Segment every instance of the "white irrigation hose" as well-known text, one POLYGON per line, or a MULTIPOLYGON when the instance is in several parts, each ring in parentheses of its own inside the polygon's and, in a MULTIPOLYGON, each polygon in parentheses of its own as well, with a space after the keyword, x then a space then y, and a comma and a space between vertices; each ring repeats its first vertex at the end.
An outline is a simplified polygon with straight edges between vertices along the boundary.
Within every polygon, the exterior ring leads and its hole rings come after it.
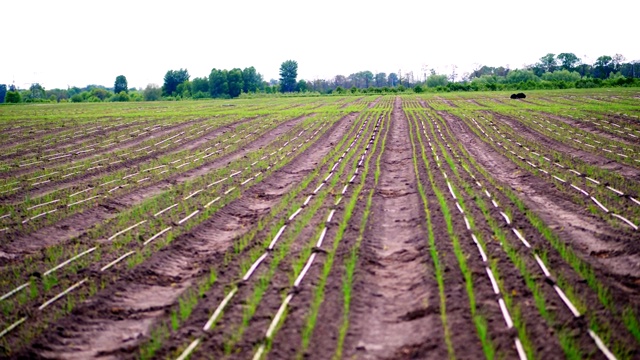
POLYGON ((68 288, 51 299, 42 304, 38 309, 38 310, 42 310, 54 302, 58 300, 81 285, 88 280, 88 278, 84 278, 84 279, 80 281, 68 288))
POLYGON ((293 294, 289 294, 285 299, 278 310, 267 331, 265 336, 267 339, 271 338, 280 320, 293 296, 293 294))
POLYGON ((308 259, 308 260, 303 269, 299 275, 296 279, 293 286, 298 287, 306 274, 307 273, 316 257, 316 253, 312 253, 308 259))
POLYGON ((226 296, 216 309, 203 328, 203 331, 209 331, 224 309, 228 303, 232 298, 235 294, 237 292, 238 288, 236 287, 226 296))
POLYGON ((519 338, 515 338, 514 342, 515 342, 516 349, 520 360, 526 360, 528 359, 526 353, 522 344, 519 338))
POLYGON ((330 223, 335 212, 335 209, 332 209, 327 218, 326 222, 329 223, 330 223))
POLYGON ((544 263, 540 257, 536 254, 534 254, 534 257, 539 266, 545 275, 546 277, 550 278, 551 276, 550 272, 549 271, 544 263))
POLYGON ((194 192, 183 198, 183 200, 187 200, 193 197, 203 191, 205 189, 199 189, 194 192))
POLYGON ((196 210, 178 222, 178 225, 180 225, 187 221, 192 217, 196 215, 196 214, 200 212, 200 210, 196 210))
POLYGON ((140 225, 148 221, 146 220, 144 220, 140 222, 125 229, 115 234, 108 238, 108 241, 110 241, 117 237, 118 236, 140 225))
POLYGON ((513 326, 513 322, 507 308, 503 298, 499 298, 498 302, 501 310, 506 324, 510 330, 513 326))
POLYGON ((243 275, 242 281, 247 281, 252 275, 261 263, 265 260, 268 255, 268 253, 266 252, 258 258, 252 265, 248 270, 244 276, 243 275))
POLYGON ((593 338, 597 346, 602 352, 608 360, 615 360, 617 359, 613 353, 608 349, 604 343, 596 333, 590 329, 588 331, 589 335, 593 338))
POLYGON ((155 217, 157 217, 167 211, 179 205, 176 203, 160 211, 153 215, 155 217))
POLYGON ((515 234, 527 248, 531 248, 531 246, 529 243, 517 229, 513 228, 512 229, 512 230, 515 234))
POLYGON ((8 298, 19 291, 27 287, 31 283, 27 282, 19 286, 5 294, 0 297, 0 301, 4 300, 8 298))
POLYGON ((269 250, 273 250, 274 247, 276 243, 282 234, 285 229, 287 225, 283 225, 274 237, 268 248, 269 250))
POLYGON ((199 344, 201 340, 202 339, 198 338, 191 343, 190 344, 181 354, 176 360, 185 360, 191 353, 199 344))
POLYGON ((67 207, 71 207, 71 206, 86 202, 99 197, 103 197, 101 195, 97 195, 74 203, 68 204, 67 207))
POLYGON ((485 268, 491 283, 493 290, 496 295, 500 294, 500 290, 496 280, 491 269, 488 267, 485 268))
POLYGON ((121 256, 120 257, 101 268, 100 271, 102 272, 112 267, 129 256, 135 253, 135 251, 131 251, 121 256))
POLYGON ((302 210, 302 208, 298 208, 288 219, 288 221, 292 221, 302 210))
POLYGON ((147 246, 146 245, 162 235, 166 232, 173 228, 170 226, 166 228, 150 238, 143 243, 143 246, 147 246))
POLYGON ((26 321, 27 317, 25 316, 12 324, 0 333, 0 338, 1 338, 18 326, 25 321, 26 321))
POLYGON ((47 271, 42 276, 46 276, 55 271, 65 266, 75 260, 81 257, 94 251, 98 247, 93 247, 67 260, 53 268, 47 271))
POLYGON ((553 285, 554 289, 565 304, 570 310, 575 317, 579 317, 580 313, 577 309, 568 298, 562 290, 557 285, 553 285))

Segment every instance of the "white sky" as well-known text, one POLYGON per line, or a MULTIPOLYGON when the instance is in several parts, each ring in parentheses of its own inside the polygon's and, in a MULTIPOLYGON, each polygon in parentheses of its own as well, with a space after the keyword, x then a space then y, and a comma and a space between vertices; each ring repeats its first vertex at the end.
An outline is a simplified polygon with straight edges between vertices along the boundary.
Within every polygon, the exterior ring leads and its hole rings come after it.
POLYGON ((212 68, 226 69, 254 66, 266 79, 277 78, 280 64, 289 58, 298 61, 298 79, 331 78, 338 74, 347 76, 358 71, 414 73, 421 76, 424 64, 440 73, 450 73, 451 63, 458 66, 458 74, 471 70, 475 64, 520 68, 525 64, 531 64, 547 53, 572 52, 590 64, 599 56, 621 54, 628 60, 640 60, 640 47, 635 40, 638 30, 634 15, 640 11, 640 0, 610 0, 602 3, 571 0, 524 0, 360 1, 347 0, 299 1, 264 0, 260 1, 154 1, 132 0, 88 1, 17 0, 2 2, 2 38, 0 42, 0 82, 26 88, 33 82, 40 82, 46 89, 97 84, 112 87, 117 75, 126 75, 130 87, 144 87, 149 83, 162 84, 164 74, 171 69, 187 68, 192 78, 207 76, 212 68))

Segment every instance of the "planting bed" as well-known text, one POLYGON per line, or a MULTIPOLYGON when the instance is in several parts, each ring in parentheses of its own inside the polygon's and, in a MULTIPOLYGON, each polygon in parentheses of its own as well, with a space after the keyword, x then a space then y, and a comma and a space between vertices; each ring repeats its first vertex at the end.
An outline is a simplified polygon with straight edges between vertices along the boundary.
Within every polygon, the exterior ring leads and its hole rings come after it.
POLYGON ((640 140, 640 111, 635 90, 530 93, 524 100, 509 100, 508 94, 483 93, 430 96, 340 97, 97 105, 83 104, 2 107, 0 121, 0 358, 84 358, 391 359, 407 358, 624 359, 640 358, 640 140))

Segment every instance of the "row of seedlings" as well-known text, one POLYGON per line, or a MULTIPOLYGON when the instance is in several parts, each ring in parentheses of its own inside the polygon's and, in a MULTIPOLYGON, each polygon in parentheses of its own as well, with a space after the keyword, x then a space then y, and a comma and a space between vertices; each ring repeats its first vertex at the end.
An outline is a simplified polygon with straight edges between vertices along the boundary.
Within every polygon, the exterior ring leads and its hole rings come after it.
MULTIPOLYGON (((329 184, 340 191, 335 191, 335 199, 329 202, 324 225, 320 231, 311 239, 316 243, 307 245, 308 251, 303 251, 299 257, 298 264, 305 264, 298 272, 295 266, 289 289, 279 308, 273 316, 264 333, 264 337, 253 356, 253 360, 258 360, 264 358, 272 347, 274 339, 280 327, 284 326, 287 316, 287 310, 293 300, 295 295, 301 291, 304 279, 315 262, 321 262, 324 257, 324 268, 319 276, 326 277, 331 270, 337 249, 341 242, 341 238, 359 199, 368 171, 368 166, 364 167, 374 152, 371 146, 375 149, 377 144, 376 140, 384 115, 379 115, 370 137, 359 157, 355 156, 351 166, 349 166, 349 151, 355 146, 359 136, 355 139, 332 168, 332 172, 323 180, 325 184, 336 170, 336 178, 329 184), (339 224, 339 228, 334 237, 334 241, 330 243, 331 236, 327 237, 328 228, 333 224, 339 224), (342 222, 336 214, 337 210, 342 210, 342 222), (353 185, 360 174, 359 186, 353 185), (338 179, 345 170, 342 184, 338 179), (351 191, 351 196, 347 195, 350 187, 356 188, 351 191), (348 205, 340 207, 343 202, 348 205), (345 159, 344 165, 340 163, 345 159), (371 155, 367 155, 371 149, 371 155)), ((326 279, 320 278, 320 284, 326 283, 326 279)), ((319 295, 323 292, 315 292, 319 295)), ((372 117, 372 122, 376 118, 372 117)))
MULTIPOLYGON (((201 133, 218 126, 219 119, 212 118, 213 124, 207 122, 203 124, 199 121, 171 126, 167 130, 161 131, 167 135, 153 136, 156 134, 150 132, 163 127, 159 125, 148 129, 144 132, 137 131, 124 133, 113 138, 113 134, 99 144, 86 146, 81 150, 75 150, 65 153, 49 154, 45 160, 49 163, 56 162, 53 165, 22 175, 22 179, 13 178, 12 188, 3 191, 8 192, 17 189, 28 188, 32 189, 56 180, 68 180, 96 170, 101 169, 121 163, 141 158, 164 149, 176 141, 170 141, 177 138, 186 139, 196 133, 201 133), (121 136, 132 137, 132 140, 118 140, 121 136), (111 148, 115 146, 119 147, 115 151, 111 148), (136 139, 141 136, 146 136, 140 140, 136 139), (72 161, 69 165, 68 161, 72 161)), ((18 171, 19 175, 25 171, 18 171)))
MULTIPOLYGON (((52 274, 64 267, 71 267, 67 266, 72 262, 75 262, 75 267, 82 266, 78 264, 87 259, 88 258, 79 259, 82 257, 91 253, 98 253, 96 246, 77 255, 70 259, 47 271, 45 276, 52 274)), ((147 223, 146 219, 118 232, 110 237, 107 241, 113 241, 114 245, 118 240, 115 238, 122 237, 126 237, 125 241, 130 241, 132 237, 130 235, 133 229, 138 228, 142 228, 143 224, 147 223)), ((43 304, 39 310, 44 310, 45 307, 67 295, 71 291, 73 291, 87 281, 93 279, 83 278, 43 304)), ((170 227, 157 226, 155 223, 154 228, 164 228, 159 232, 158 232, 142 243, 141 248, 164 236, 173 238, 175 235, 175 231, 169 233, 170 227)), ((118 263, 131 256, 136 254, 136 251, 130 251, 105 265, 100 268, 100 272, 103 272, 113 267, 118 263)), ((22 317, 5 329, 3 335, 12 330, 26 320, 26 317, 22 317)), ((13 295, 23 289, 25 286, 21 286, 4 295, 3 294, 3 299, 13 295)), ((181 225, 193 217, 193 215, 184 218, 182 222, 174 225, 181 225)), ((304 140, 294 149, 299 149, 302 145, 307 143, 310 139, 304 140)), ((224 195, 230 194, 235 187, 224 192, 224 195)), ((148 254, 142 254, 148 257, 151 254, 147 247, 145 250, 148 254)), ((286 155, 280 156, 280 161, 286 157, 286 155)), ((208 206, 215 201, 211 201, 204 207, 208 206)), ((241 184, 246 184, 249 182, 245 180, 241 184)), ((140 254, 143 250, 142 248, 138 254, 140 254)), ((319 129, 325 126, 322 124, 319 129)), ((317 135, 319 128, 314 135, 317 135)), ((89 263, 85 265, 91 265, 91 261, 89 263)), ((95 290, 90 292, 95 294, 95 290)), ((272 164, 267 167, 271 168, 272 164)), ((291 151, 287 154, 290 155, 291 151)), ((277 159, 274 163, 278 161, 277 159)))
MULTIPOLYGON (((414 134, 422 150, 431 153, 431 161, 427 160, 424 164, 427 168, 432 188, 438 198, 442 212, 448 225, 448 231, 462 274, 465 279, 472 314, 475 318, 479 313, 486 314, 490 319, 501 315, 508 331, 516 326, 516 330, 508 333, 512 336, 512 345, 519 359, 527 359, 532 352, 524 326, 519 317, 507 304, 504 291, 496 280, 500 275, 497 271, 496 260, 488 257, 481 230, 475 228, 475 220, 472 212, 468 210, 465 201, 448 175, 442 164, 446 163, 453 169, 452 159, 445 155, 440 148, 444 160, 440 158, 432 140, 429 136, 423 120, 421 120, 422 132, 413 113, 407 113, 414 134), (489 307, 485 298, 491 293, 496 299, 497 307, 489 307), (460 234, 461 227, 467 233, 467 235, 460 234), (451 211, 454 207, 461 216, 455 216, 456 211, 451 211), (423 136, 429 148, 425 148, 423 136), (475 278, 473 274, 484 274, 475 278), (441 178, 436 178, 435 174, 440 174, 441 178), (463 241, 464 237, 473 241, 463 241), (440 184, 446 184, 446 190, 441 189, 445 186, 440 184), (473 252, 478 254, 469 257, 473 252), (494 291, 486 292, 486 288, 494 291), (526 352, 522 339, 527 348, 526 352)), ((483 321, 476 321, 476 327, 486 355, 491 357, 493 351, 491 343, 504 341, 496 335, 503 332, 495 322, 486 320, 486 327, 477 325, 483 321)))
MULTIPOLYGON (((18 209, 9 207, 10 213, 3 215, 4 225, 10 221, 9 216, 20 217, 20 220, 14 220, 14 224, 18 225, 27 223, 60 210, 65 210, 64 215, 78 212, 82 207, 76 206, 88 201, 109 197, 115 192, 126 187, 132 188, 144 182, 141 186, 145 186, 149 182, 155 182, 176 174, 204 164, 206 159, 212 161, 225 154, 233 151, 243 144, 237 145, 240 141, 244 142, 249 141, 259 136, 267 129, 274 125, 269 120, 265 124, 255 127, 243 137, 240 136, 250 128, 245 127, 220 141, 218 137, 200 146, 207 148, 193 152, 187 152, 188 156, 171 161, 176 155, 183 155, 183 152, 156 159, 151 159, 145 164, 138 164, 131 168, 121 168, 117 171, 102 177, 100 184, 94 186, 83 184, 58 191, 50 192, 42 198, 38 199, 43 202, 33 205, 29 202, 22 204, 22 215, 18 209), (238 136, 235 142, 229 141, 238 136), (228 140, 229 144, 223 146, 228 140)), ((41 226, 57 221, 62 215, 56 213, 57 217, 49 217, 48 222, 39 224, 41 226)), ((155 143, 158 144, 184 134, 180 134, 155 143)), ((173 141, 185 140, 184 135, 173 141)), ((31 222, 29 229, 34 230, 31 222)), ((26 230, 22 227, 21 231, 26 230)))
MULTIPOLYGON (((271 207, 271 211, 260 218, 257 225, 251 229, 234 242, 233 252, 228 251, 224 253, 224 267, 232 266, 235 262, 240 261, 241 276, 248 271, 251 265, 262 255, 262 246, 251 247, 255 240, 265 228, 269 229, 268 225, 277 219, 279 214, 290 209, 291 203, 309 184, 316 177, 319 168, 323 166, 328 161, 328 157, 324 157, 319 163, 317 168, 293 189, 286 192, 283 199, 279 201, 277 205, 271 207), (249 258, 238 258, 238 255, 243 253, 249 250, 249 258)), ((188 312, 186 316, 181 316, 180 320, 176 317, 172 317, 170 326, 163 323, 159 324, 152 332, 152 337, 141 349, 142 358, 151 358, 162 343, 167 341, 169 328, 177 329, 181 321, 187 320, 192 323, 198 323, 198 320, 189 318, 189 314, 200 314, 203 307, 206 313, 202 313, 203 323, 207 321, 209 309, 215 306, 219 306, 218 302, 226 295, 218 297, 208 296, 204 299, 199 300, 196 292, 188 292, 180 298, 180 304, 189 303, 197 303, 198 308, 188 312)), ((345 141, 343 138, 336 147, 331 150, 330 156, 338 151, 338 148, 342 147, 345 141)), ((210 287, 206 281, 203 288, 199 286, 201 295, 207 292, 210 287)), ((234 270, 221 270, 220 274, 227 274, 233 278, 234 270)), ((285 255, 281 244, 275 254, 279 256, 285 255)), ((271 227, 271 237, 275 235, 275 227, 271 227)), ((355 132, 355 122, 349 132, 355 132)), ((214 277, 216 273, 212 271, 209 278, 214 277)), ((264 247, 268 246, 270 242, 264 242, 264 247)), ((182 306, 179 313, 184 314, 182 306)), ((286 214, 287 218, 293 214, 286 214)), ((279 242, 283 244, 282 238, 279 242)), ((299 214, 295 215, 300 218, 299 214)))
MULTIPOLYGON (((315 331, 319 320, 325 319, 327 308, 334 315, 335 303, 326 297, 326 290, 331 287, 331 279, 338 277, 342 286, 343 305, 342 314, 342 322, 338 327, 338 333, 334 358, 342 358, 345 337, 349 328, 350 308, 352 296, 354 275, 359 251, 372 203, 374 192, 380 176, 380 165, 390 127, 391 113, 395 99, 391 97, 377 99, 371 108, 379 114, 378 131, 379 135, 374 137, 365 150, 372 148, 366 158, 360 158, 354 166, 363 168, 352 195, 346 202, 343 213, 335 213, 334 217, 343 219, 333 227, 335 234, 329 227, 328 238, 333 238, 333 242, 324 262, 322 269, 317 269, 313 280, 315 288, 307 287, 308 291, 301 298, 297 308, 309 308, 303 319, 292 320, 281 336, 290 339, 291 334, 295 333, 300 339, 300 346, 296 352, 296 358, 301 358, 307 355, 314 347, 323 346, 318 344, 318 338, 323 336, 315 331), (355 205, 363 201, 366 195, 365 208, 360 217, 360 212, 355 210, 355 205), (360 230, 354 239, 351 224, 356 223, 360 220, 360 230), (333 263, 341 260, 345 273, 341 273, 342 267, 333 268, 333 263), (373 179, 369 172, 374 167, 373 179), (344 249, 350 249, 346 255, 344 249)), ((284 342, 270 341, 267 351, 286 349, 288 345, 284 342)))
MULTIPOLYGON (((344 158, 346 164, 353 156, 352 147, 358 147, 359 140, 369 120, 365 120, 360 129, 351 143, 333 165, 326 176, 313 192, 309 194, 299 208, 287 215, 288 217, 277 222, 275 227, 278 231, 265 246, 266 251, 260 255, 257 248, 253 257, 259 255, 250 266, 241 266, 243 273, 241 284, 250 280, 261 264, 268 263, 270 268, 267 273, 262 275, 247 303, 254 311, 260 301, 261 295, 267 290, 262 288, 268 283, 273 282, 273 276, 284 276, 284 274, 275 274, 275 270, 285 257, 294 257, 295 253, 299 253, 298 260, 294 265, 294 273, 295 283, 299 284, 308 271, 317 254, 318 246, 315 251, 310 244, 296 247, 292 242, 299 237, 304 228, 313 228, 315 235, 318 235, 318 226, 311 226, 309 222, 315 223, 321 215, 320 208, 336 207, 342 202, 341 197, 348 189, 348 184, 344 187, 336 185, 343 171, 339 167, 344 158), (338 187, 343 190, 337 195, 338 199, 327 205, 325 199, 333 192, 338 193, 338 187), (272 259, 267 258, 270 253, 275 257, 272 259)), ((205 332, 210 331, 215 323, 220 320, 223 311, 233 297, 242 297, 246 287, 243 286, 242 294, 236 294, 239 288, 233 287, 208 320, 203 329, 205 332)), ((233 333, 225 345, 226 348, 231 348, 241 337, 248 324, 243 322, 233 333)), ((191 343, 179 357, 183 358, 196 348, 202 339, 198 338, 191 343)), ((320 240, 325 237, 327 230, 320 230, 320 240)), ((245 311, 245 322, 254 314, 249 314, 245 311)), ((333 217, 334 209, 329 216, 329 222, 333 217)), ((355 181, 355 174, 350 180, 355 181)), ((322 244, 322 239, 315 244, 322 244)), ((269 332, 273 333, 273 329, 269 332)))
MULTIPOLYGON (((571 324, 568 320, 562 319, 567 313, 553 311, 555 305, 545 305, 545 298, 553 303, 553 296, 573 317, 573 322, 582 329, 581 336, 590 338, 604 356, 610 359, 616 358, 597 333, 599 330, 605 333, 605 338, 614 345, 614 352, 623 358, 629 355, 628 345, 611 339, 609 319, 593 316, 588 325, 584 319, 588 314, 598 314, 608 309, 599 309, 597 305, 589 311, 585 301, 584 291, 589 292, 589 289, 580 289, 581 294, 579 296, 574 284, 581 283, 581 274, 578 274, 555 253, 540 230, 529 231, 529 236, 525 237, 526 227, 536 227, 531 221, 523 223, 519 230, 516 225, 523 216, 505 204, 509 202, 507 197, 502 196, 500 200, 495 197, 500 192, 496 186, 491 192, 472 173, 467 162, 458 156, 461 165, 477 185, 477 189, 472 189, 467 186, 467 191, 483 209, 489 223, 495 228, 496 237, 500 239, 500 245, 523 275, 530 290, 534 295, 536 304, 540 313, 551 327, 558 323, 571 324), (555 255, 558 259, 553 267, 565 271, 553 271, 547 261, 555 255), (502 220, 510 231, 504 234, 495 225, 502 220), (523 259, 508 241, 509 237, 527 258, 523 259), (536 276, 550 286, 546 289, 536 284, 536 276), (491 201, 492 207, 484 204, 484 197, 491 201), (490 218, 491 209, 497 221, 490 218)), ((572 329, 558 331, 559 342, 568 357, 582 358, 585 345, 585 339, 576 338, 572 329), (583 343, 582 347, 578 346, 578 342, 583 343)), ((598 304, 598 299, 591 293, 591 303, 598 304)), ((454 139, 445 123, 441 122, 447 131, 448 137, 454 139)), ((446 144, 450 152, 457 156, 456 151, 446 144)), ((484 174, 486 184, 490 179, 484 174)), ((465 153, 467 159, 471 158, 465 153)), ((460 145, 460 151, 464 153, 460 145)))
POLYGON ((532 114, 527 113, 519 116, 520 120, 512 120, 521 122, 523 125, 533 129, 539 129, 541 133, 551 135, 550 137, 562 141, 570 140, 579 145, 574 145, 584 150, 593 151, 600 150, 599 154, 611 156, 616 155, 612 158, 618 161, 626 159, 638 163, 640 160, 634 157, 639 147, 629 144, 630 145, 620 146, 620 142, 614 141, 599 135, 572 126, 561 121, 549 121, 549 117, 536 116, 532 114))
MULTIPOLYGON (((510 210, 502 211, 500 203, 492 194, 479 180, 450 145, 441 132, 439 123, 434 121, 439 138, 441 154, 451 161, 455 156, 467 174, 455 172, 456 176, 448 178, 461 184, 459 188, 465 188, 470 198, 475 199, 476 203, 484 215, 488 223, 493 229, 495 235, 500 241, 500 248, 496 255, 501 256, 508 255, 515 266, 518 267, 527 284, 531 282, 531 273, 524 269, 522 264, 527 263, 530 268, 535 267, 534 272, 538 272, 537 276, 546 277, 545 282, 551 285, 548 290, 540 293, 540 289, 533 285, 531 290, 535 297, 535 303, 539 304, 553 296, 557 296, 557 302, 561 301, 574 317, 574 322, 580 323, 581 313, 565 293, 559 284, 554 281, 555 277, 550 275, 544 262, 535 252, 536 243, 532 241, 532 233, 525 238, 526 228, 532 226, 526 223, 519 227, 517 225, 519 217, 510 210), (531 257, 525 261, 521 258, 524 256, 513 250, 513 244, 531 257), (494 210, 492 214, 484 200, 485 197, 490 200, 494 210), (497 224, 501 222, 509 230, 505 233, 497 224), (468 183, 475 183, 475 189, 468 183), (467 178, 466 183, 462 178, 467 178)), ((573 352, 577 350, 576 342, 568 335, 569 330, 561 330, 559 334, 559 342, 567 356, 571 357, 573 352)), ((595 340, 596 344, 606 357, 612 354, 593 330, 587 329, 583 334, 588 335, 595 340)), ((494 286, 494 292, 498 293, 501 284, 500 277, 496 269, 491 273, 488 267, 487 272, 491 278, 494 286)), ((487 248, 480 235, 472 238, 482 253, 481 243, 487 248)), ((468 230, 474 223, 473 219, 467 220, 465 212, 459 208, 464 217, 468 230)), ((540 313, 552 327, 554 322, 547 316, 543 316, 545 312, 550 311, 545 308, 540 313)), ((514 299, 503 291, 507 305, 511 305, 514 299)), ((544 335, 545 329, 540 329, 534 335, 537 340, 544 335)), ((531 331, 536 331, 536 326, 523 327, 518 330, 524 333, 526 327, 531 331)), ((537 324, 540 320, 534 317, 528 321, 529 325, 537 324)), ((511 286, 513 292, 522 293, 522 289, 511 286)), ((527 300, 523 299, 524 304, 518 309, 527 308, 527 300)), ((528 317, 527 312, 517 315, 514 320, 519 316, 528 317)), ((527 352, 533 358, 533 349, 529 348, 527 352)), ((557 315, 566 317, 567 313, 561 313, 557 315)), ((572 319, 561 319, 565 322, 572 319)), ((499 265, 495 263, 491 264, 495 267, 499 265)), ((482 255, 483 259, 486 260, 486 255, 482 255)), ((546 341, 548 345, 554 343, 546 341)), ((511 282, 515 285, 520 282, 511 282)), ((487 255, 491 257, 491 251, 487 255)), ((569 292, 573 295, 573 289, 569 292)))
MULTIPOLYGON (((510 135, 496 127, 494 123, 487 122, 497 135, 498 139, 502 137, 503 141, 497 141, 474 118, 470 118, 473 125, 478 128, 489 141, 497 145, 529 167, 549 177, 560 189, 573 190, 579 196, 584 198, 584 203, 593 203, 605 214, 609 214, 634 230, 638 230, 638 226, 626 217, 622 216, 619 212, 630 213, 636 221, 640 216, 640 202, 637 195, 630 195, 610 185, 611 181, 625 185, 625 181, 613 178, 613 174, 609 176, 604 172, 597 175, 608 176, 606 180, 598 179, 576 170, 571 164, 556 153, 552 154, 547 148, 523 139, 512 140, 510 135), (623 207, 622 211, 612 211, 613 207, 623 207), (602 197, 595 198, 593 192, 599 193, 602 197), (587 191, 591 188, 591 193, 587 191), (519 154, 523 153, 526 157, 519 154)), ((627 186, 632 185, 627 182, 627 186)))

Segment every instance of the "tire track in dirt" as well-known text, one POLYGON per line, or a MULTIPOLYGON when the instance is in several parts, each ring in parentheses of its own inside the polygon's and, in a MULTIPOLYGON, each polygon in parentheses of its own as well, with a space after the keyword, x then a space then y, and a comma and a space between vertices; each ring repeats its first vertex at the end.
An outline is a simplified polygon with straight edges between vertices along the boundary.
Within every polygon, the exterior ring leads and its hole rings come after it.
POLYGON ((530 141, 544 145, 551 149, 579 159, 590 165, 597 166, 603 169, 615 172, 625 177, 630 178, 636 181, 640 181, 640 170, 630 166, 616 162, 605 157, 590 152, 575 148, 548 137, 524 125, 517 120, 501 114, 493 112, 487 112, 493 117, 514 129, 521 136, 530 141))
POLYGON ((90 229, 100 223, 116 216, 121 211, 140 203, 146 199, 159 194, 176 185, 193 179, 203 174, 223 166, 269 143, 304 120, 308 116, 303 116, 286 121, 263 135, 247 146, 187 172, 174 175, 168 178, 114 198, 109 199, 84 212, 74 214, 50 226, 45 227, 31 233, 19 234, 8 243, 0 245, 0 266, 4 267, 8 263, 20 260, 22 256, 34 253, 48 246, 68 241, 85 233, 90 229))
POLYGON ((409 136, 407 120, 402 112, 400 99, 396 98, 391 119, 387 145, 382 157, 379 184, 374 194, 371 210, 371 220, 365 231, 358 267, 358 281, 354 284, 351 322, 344 350, 346 359, 352 356, 365 359, 425 357, 434 358, 446 358, 446 349, 437 346, 444 343, 438 308, 438 289, 428 265, 427 236, 421 199, 417 191, 416 177, 413 171, 411 143, 406 140, 409 136))
POLYGON ((467 151, 496 179, 510 188, 521 198, 528 208, 532 210, 588 263, 611 280, 617 288, 630 294, 640 291, 637 281, 640 277, 640 244, 640 235, 634 232, 613 229, 610 225, 589 213, 584 209, 574 203, 563 194, 519 168, 512 162, 478 138, 474 134, 462 120, 446 112, 438 112, 456 133, 467 151))
POLYGON ((249 231, 294 186, 313 170, 319 160, 332 150, 334 144, 342 138, 357 114, 350 114, 339 121, 303 153, 298 155, 289 163, 261 182, 248 189, 237 199, 223 208, 210 218, 186 234, 179 236, 166 248, 156 254, 90 300, 78 306, 74 313, 59 322, 54 332, 46 334, 26 351, 26 356, 37 358, 61 357, 68 358, 82 358, 100 356, 112 358, 120 358, 134 351, 136 347, 149 333, 151 326, 159 320, 168 316, 165 312, 189 286, 211 267, 221 263, 226 252, 233 251, 233 241, 249 231))

